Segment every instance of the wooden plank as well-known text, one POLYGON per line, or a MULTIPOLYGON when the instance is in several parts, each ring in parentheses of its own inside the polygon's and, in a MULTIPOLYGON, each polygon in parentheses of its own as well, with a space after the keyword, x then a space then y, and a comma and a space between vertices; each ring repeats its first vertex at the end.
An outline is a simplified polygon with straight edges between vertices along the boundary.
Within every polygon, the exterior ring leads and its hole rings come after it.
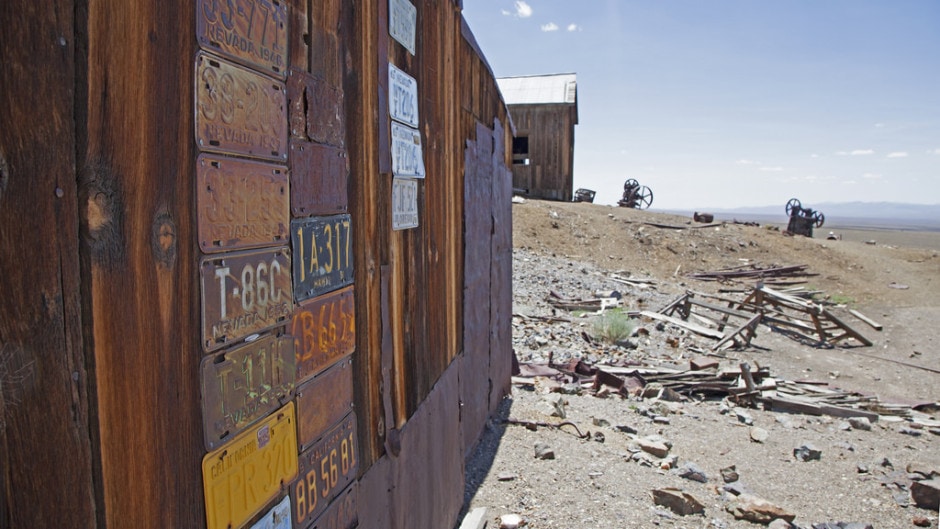
POLYGON ((89 414, 89 349, 83 348, 79 246, 79 205, 76 178, 76 91, 77 22, 75 1, 37 2, 29 0, 6 0, 0 3, 0 138, 0 286, 5 294, 0 297, 0 469, 0 527, 96 527, 90 434, 95 421, 89 414))
POLYGON ((852 417, 863 417, 867 418, 872 422, 877 422, 879 418, 879 414, 863 410, 816 403, 800 399, 777 396, 775 397, 764 397, 760 399, 771 407, 771 410, 810 415, 827 415, 835 417, 851 418, 852 417))
POLYGON ((866 316, 860 312, 854 309, 849 309, 849 313, 870 326, 874 329, 879 331, 883 331, 883 325, 870 318, 866 316))
POLYGON ((655 312, 643 310, 645 311, 640 311, 640 314, 649 318, 668 322, 701 335, 713 338, 720 339, 724 337, 723 333, 693 324, 668 316, 655 312))

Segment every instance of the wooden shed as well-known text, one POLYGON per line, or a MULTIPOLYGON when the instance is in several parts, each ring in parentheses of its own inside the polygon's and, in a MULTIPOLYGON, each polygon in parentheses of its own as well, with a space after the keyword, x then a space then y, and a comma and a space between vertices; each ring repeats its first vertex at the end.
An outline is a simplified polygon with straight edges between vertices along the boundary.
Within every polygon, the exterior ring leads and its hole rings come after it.
POLYGON ((511 123, 494 78, 461 14, 462 0, 60 0, 4 0, 0 7, 0 342, 0 528, 415 528, 452 527, 464 500, 464 462, 509 386, 511 357, 511 123))
POLYGON ((573 193, 574 141, 574 128, 578 121, 577 90, 576 73, 540 75, 498 78, 497 82, 510 112, 515 129, 512 147, 512 163, 513 185, 516 192, 536 198, 571 201, 573 193))

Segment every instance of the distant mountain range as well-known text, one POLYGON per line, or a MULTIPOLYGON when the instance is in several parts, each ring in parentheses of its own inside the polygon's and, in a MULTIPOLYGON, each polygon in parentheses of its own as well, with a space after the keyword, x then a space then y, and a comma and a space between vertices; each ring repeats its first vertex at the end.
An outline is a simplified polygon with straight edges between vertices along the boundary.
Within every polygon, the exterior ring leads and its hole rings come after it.
MULTIPOLYGON (((820 212, 825 216, 825 225, 848 227, 854 226, 909 229, 940 230, 940 204, 930 205, 883 202, 847 202, 839 203, 802 204, 820 212)), ((745 207, 726 209, 711 209, 706 211, 723 220, 752 220, 760 222, 785 224, 788 218, 783 204, 773 206, 745 207)), ((686 214, 691 215, 692 212, 680 211, 671 211, 671 213, 686 214)))

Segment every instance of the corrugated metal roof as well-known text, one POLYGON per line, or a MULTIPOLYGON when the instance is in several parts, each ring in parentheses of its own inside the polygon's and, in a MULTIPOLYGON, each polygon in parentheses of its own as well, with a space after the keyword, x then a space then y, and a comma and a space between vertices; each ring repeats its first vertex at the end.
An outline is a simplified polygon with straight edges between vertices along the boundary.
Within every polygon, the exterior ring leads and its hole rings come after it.
POLYGON ((513 77, 500 78, 496 80, 500 90, 507 105, 524 104, 537 104, 566 103, 577 104, 577 92, 576 73, 559 74, 513 77))

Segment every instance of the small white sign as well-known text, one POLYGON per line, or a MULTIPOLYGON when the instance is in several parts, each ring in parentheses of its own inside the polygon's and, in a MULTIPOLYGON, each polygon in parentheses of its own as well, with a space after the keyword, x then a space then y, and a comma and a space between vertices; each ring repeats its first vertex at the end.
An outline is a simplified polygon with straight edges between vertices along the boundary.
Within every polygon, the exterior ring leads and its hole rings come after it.
POLYGON ((407 0, 389 0, 389 32, 392 37, 406 48, 413 55, 415 55, 416 17, 416 8, 407 0))
POLYGON ((419 131, 392 121, 391 126, 391 138, 392 170, 394 177, 425 178, 425 170, 421 141, 421 135, 419 131))
POLYGON ((417 180, 411 179, 404 179, 394 178, 392 188, 392 218, 393 230, 399 230, 418 227, 418 184, 417 180))
POLYGON ((285 496, 281 502, 273 507, 267 514, 253 525, 251 529, 291 529, 292 525, 291 508, 288 496, 285 496))
POLYGON ((391 118, 414 128, 419 127, 417 84, 416 80, 389 62, 389 113, 391 118))

